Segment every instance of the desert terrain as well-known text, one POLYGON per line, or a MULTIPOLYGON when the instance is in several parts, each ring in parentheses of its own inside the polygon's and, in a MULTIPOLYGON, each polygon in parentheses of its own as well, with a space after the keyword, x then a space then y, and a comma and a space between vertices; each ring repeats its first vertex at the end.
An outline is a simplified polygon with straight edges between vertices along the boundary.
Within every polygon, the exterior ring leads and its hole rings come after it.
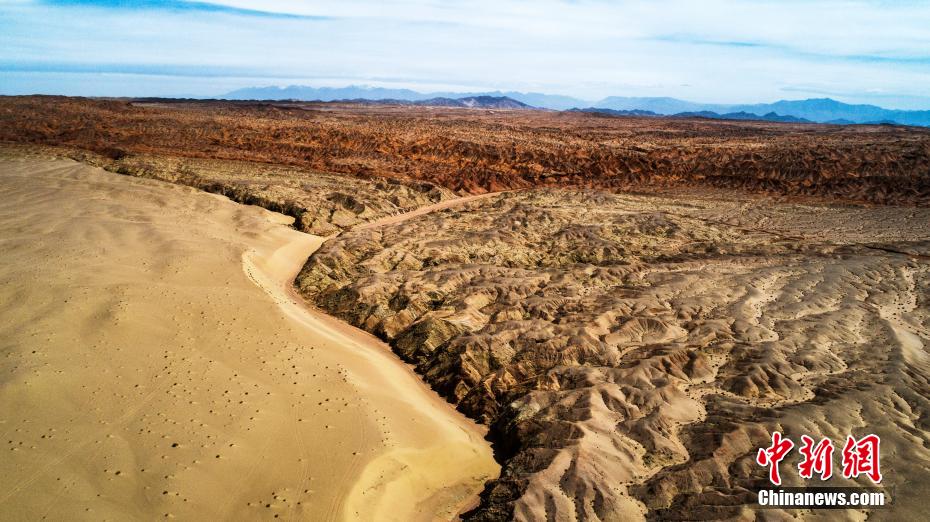
POLYGON ((543 189, 501 195, 395 224, 352 231, 326 243, 309 261, 297 278, 300 291, 328 311, 382 337, 434 387, 467 414, 489 426, 505 471, 489 488, 475 520, 538 520, 556 514, 567 519, 721 519, 753 517, 754 487, 765 479, 765 470, 754 463, 756 449, 767 445, 771 431, 837 439, 866 428, 881 435, 889 486, 896 492, 894 519, 919 517, 930 474, 930 359, 924 343, 930 342, 930 210, 902 208, 826 208, 758 202, 612 195, 599 192, 543 189))
POLYGON ((0 285, 2 357, 0 361, 0 418, 4 455, 0 462, 0 518, 7 520, 148 520, 165 517, 189 520, 227 519, 398 520, 448 518, 467 505, 498 469, 481 429, 439 398, 377 340, 299 305, 289 289, 295 273, 322 239, 293 230, 288 217, 181 186, 117 175, 68 160, 0 159, 0 242, 0 285))
MULTIPOLYGON (((24 306, 9 351, 7 367, 19 372, 48 331, 75 342, 57 370, 71 371, 103 356, 114 377, 95 382, 121 411, 136 391, 125 387, 130 370, 149 383, 159 372, 145 357, 166 356, 199 380, 177 385, 200 393, 191 405, 227 405, 228 373, 212 387, 202 382, 204 361, 223 354, 192 349, 218 340, 237 351, 220 360, 243 375, 266 376, 270 392, 255 410, 287 411, 305 404, 293 395, 301 386, 351 399, 338 409, 315 395, 306 403, 329 428, 290 432, 290 445, 312 443, 312 462, 326 462, 329 476, 343 476, 318 491, 330 510, 272 512, 289 518, 356 518, 368 513, 424 513, 477 520, 920 519, 930 480, 930 130, 917 128, 606 117, 591 114, 342 104, 103 100, 28 97, 0 99, 0 136, 15 188, 29 180, 49 182, 49 165, 99 165, 82 202, 63 195, 31 214, 25 210, 46 202, 32 193, 7 202, 14 247, 3 254, 8 303, 32 295, 67 295, 112 262, 124 270, 132 262, 116 259, 84 272, 68 272, 103 240, 126 241, 115 224, 88 239, 60 234, 42 248, 27 241, 33 227, 91 227, 84 215, 122 193, 99 187, 186 185, 291 216, 293 229, 269 224, 270 213, 175 186, 173 193, 202 202, 161 218, 167 239, 142 257, 150 263, 126 289, 192 269, 192 263, 154 262, 156 258, 232 251, 227 260, 170 286, 180 297, 154 307, 177 315, 161 334, 179 329, 172 354, 156 341, 129 354, 43 315, 70 313, 57 303, 24 306), (753 459, 776 429, 794 438, 878 434, 892 509, 821 511, 754 510, 754 491, 767 474, 753 459), (382 431, 364 431, 370 443, 364 466, 341 454, 346 431, 319 439, 360 413, 382 431), (442 407, 375 338, 382 340, 449 404, 487 429, 500 477, 476 428, 442 407), (256 301, 203 287, 208 277, 234 278, 256 301), (370 353, 405 376, 404 387, 371 368, 370 353), (47 269, 63 279, 54 291, 35 288, 47 269), (300 358, 311 368, 290 375, 287 358, 300 358), (408 479, 409 469, 433 470, 439 477, 408 479), (422 449, 428 440, 469 449, 422 449), (196 315, 217 311, 223 316, 206 322, 196 315), (47 267, 28 264, 47 252, 47 267), (323 387, 313 374, 332 377, 323 387), (226 246, 195 246, 209 240, 226 246)), ((39 394, 22 382, 1 393, 26 401, 0 403, 2 412, 41 412, 43 403, 60 401, 55 384, 39 394)), ((253 422, 223 428, 222 435, 264 442, 287 422, 264 424, 260 437, 253 422)), ((125 436, 124 451, 171 459, 146 446, 148 424, 125 436)), ((191 468, 197 485, 215 487, 216 462, 201 457, 191 468)), ((271 464, 251 454, 242 460, 261 491, 271 464)), ((104 217, 125 220, 148 207, 130 199, 104 217)), ((95 494, 111 483, 85 477, 91 465, 81 460, 82 491, 95 494)), ((151 308, 121 311, 124 322, 154 315, 151 308)), ((153 419, 174 427, 186 415, 173 410, 153 419)), ((188 424, 186 436, 204 438, 211 431, 188 424)), ((181 514, 225 516, 243 512, 186 511, 181 514)), ((82 441, 103 437, 87 423, 82 441)), ((70 461, 44 461, 49 474, 70 461)), ((32 432, 42 418, 17 420, 32 432)), ((795 473, 785 473, 786 485, 803 485, 795 473)), ((217 443, 201 439, 208 458, 217 443)), ((6 474, 21 483, 23 466, 6 474)), ((781 466, 797 467, 795 455, 781 466)), ((853 485, 836 477, 830 485, 853 485)))
POLYGON ((620 118, 588 113, 515 110, 491 110, 292 102, 154 101, 110 100, 38 96, 32 97, 0 97, 0 141, 74 147, 114 159, 146 154, 256 162, 369 179, 376 177, 437 185, 464 194, 548 185, 647 191, 651 193, 685 187, 736 189, 769 195, 818 196, 834 201, 927 204, 930 197, 930 128, 877 125, 824 125, 666 118, 620 118))

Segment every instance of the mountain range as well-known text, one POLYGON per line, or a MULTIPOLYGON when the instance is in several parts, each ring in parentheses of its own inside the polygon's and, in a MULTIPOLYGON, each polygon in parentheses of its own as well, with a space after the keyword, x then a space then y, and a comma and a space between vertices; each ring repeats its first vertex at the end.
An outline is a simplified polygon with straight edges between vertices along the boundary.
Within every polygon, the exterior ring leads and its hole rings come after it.
POLYGON ((646 110, 661 115, 671 115, 713 113, 717 115, 745 113, 761 116, 772 113, 820 123, 853 124, 876 123, 895 123, 907 125, 930 126, 930 111, 916 111, 885 109, 874 105, 853 105, 826 98, 799 100, 783 100, 766 104, 705 104, 664 97, 608 97, 594 104, 595 108, 618 110, 646 110))
POLYGON ((413 101, 397 99, 377 99, 373 100, 364 98, 333 100, 337 101, 357 103, 385 103, 407 105, 442 107, 476 108, 489 109, 535 109, 537 108, 505 96, 478 95, 458 98, 440 97, 413 101))
POLYGON ((513 91, 467 92, 436 92, 424 93, 406 89, 397 89, 363 86, 351 86, 338 88, 326 87, 314 87, 293 85, 285 87, 254 87, 241 89, 230 92, 220 97, 231 100, 299 100, 304 101, 385 100, 417 102, 440 98, 455 99, 487 97, 506 97, 532 107, 559 110, 563 110, 590 105, 591 102, 567 96, 536 93, 525 93, 513 91))
MULTIPOLYGON (((510 91, 475 92, 471 93, 441 92, 424 93, 408 89, 395 89, 365 86, 331 87, 314 87, 293 85, 286 87, 251 87, 230 92, 220 97, 233 100, 292 100, 315 101, 356 100, 411 102, 419 104, 463 106, 482 98, 508 99, 528 107, 513 106, 508 108, 541 108, 555 110, 566 110, 585 107, 590 111, 603 112, 607 110, 645 115, 670 116, 674 115, 732 119, 758 119, 770 121, 811 122, 841 124, 860 124, 893 123, 907 125, 930 126, 930 110, 897 110, 862 104, 849 104, 828 98, 797 100, 783 100, 772 103, 752 104, 714 104, 694 102, 666 97, 625 97, 613 96, 594 102, 568 96, 510 91), (459 105, 456 100, 473 100, 459 105)), ((479 103, 475 106, 488 107, 479 103)))
MULTIPOLYGON (((603 114, 612 116, 655 117, 698 118, 733 120, 767 121, 787 123, 816 123, 810 120, 788 115, 780 115, 774 112, 759 114, 744 112, 723 113, 723 114, 710 111, 696 111, 684 112, 668 115, 661 114, 651 111, 638 109, 628 110, 622 110, 591 107, 582 109, 573 109, 569 111, 603 114)), ((835 122, 841 124, 852 124, 852 122, 835 122)))

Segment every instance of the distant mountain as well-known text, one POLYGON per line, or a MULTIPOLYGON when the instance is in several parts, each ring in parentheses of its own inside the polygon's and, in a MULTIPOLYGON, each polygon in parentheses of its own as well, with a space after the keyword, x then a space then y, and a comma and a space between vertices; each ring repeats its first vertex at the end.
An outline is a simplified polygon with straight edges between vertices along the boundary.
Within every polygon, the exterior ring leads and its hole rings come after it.
POLYGON ((366 99, 362 98, 329 100, 336 102, 371 104, 383 104, 440 107, 478 108, 487 109, 534 109, 536 108, 506 96, 472 96, 468 97, 458 98, 439 97, 422 100, 413 101, 397 99, 366 99))
POLYGON ((266 87, 252 87, 235 90, 220 97, 224 99, 235 100, 286 100, 319 101, 353 100, 357 99, 378 100, 392 99, 396 100, 409 101, 424 99, 423 94, 407 89, 395 89, 361 86, 352 86, 336 88, 326 87, 317 88, 306 86, 293 85, 285 87, 270 86, 266 87))
POLYGON ((438 97, 420 101, 410 102, 415 105, 424 106, 459 107, 466 108, 503 109, 533 109, 534 107, 506 96, 493 96, 481 95, 458 98, 438 97))
POLYGON ((891 110, 871 105, 855 105, 847 104, 828 98, 791 101, 780 101, 770 104, 765 104, 738 106, 738 110, 743 110, 756 113, 772 111, 781 114, 787 114, 819 122, 843 119, 856 123, 869 123, 885 121, 911 125, 930 125, 930 111, 913 111, 891 110))
MULTIPOLYGON (((451 101, 458 103, 462 107, 474 108, 505 109, 530 109, 535 108, 530 105, 506 96, 496 96, 480 95, 460 98, 451 101)), ((428 104, 430 100, 417 103, 424 104, 428 104)), ((447 100, 449 98, 439 98, 447 100)))
POLYGON ((582 112, 618 116, 641 117, 655 117, 698 118, 753 121, 767 121, 791 123, 815 123, 806 119, 782 115, 772 112, 761 115, 751 113, 743 112, 726 113, 722 114, 710 111, 699 111, 683 112, 670 115, 662 115, 652 111, 644 110, 621 110, 598 108, 586 108, 584 109, 571 109, 572 112, 582 112))
POLYGON ((602 114, 612 116, 650 117, 657 117, 662 115, 655 112, 644 110, 618 110, 602 108, 588 107, 590 108, 573 108, 568 111, 571 112, 580 112, 602 114))
POLYGON ((789 123, 816 123, 810 120, 793 116, 784 115, 780 115, 774 112, 770 112, 763 115, 760 115, 743 111, 721 114, 710 111, 701 111, 697 112, 687 112, 675 114, 674 117, 700 117, 712 119, 737 120, 754 121, 765 121, 789 123))
MULTIPOLYGON (((573 108, 568 111, 611 116, 642 117, 702 118, 726 120, 763 121, 789 123, 823 123, 837 125, 865 124, 870 125, 891 125, 902 124, 900 120, 886 119, 855 122, 847 119, 836 119, 819 122, 813 120, 790 115, 782 115, 772 111, 761 115, 745 111, 719 113, 710 110, 688 111, 670 114, 662 114, 653 111, 640 109, 612 109, 593 107, 586 108, 573 108)), ((887 112, 910 113, 906 119, 920 122, 919 115, 926 111, 895 111, 880 109, 887 112), (918 117, 913 116, 916 112, 918 117)), ((676 106, 674 102, 662 102, 649 105, 655 108, 664 103, 667 108, 676 106)), ((757 110, 770 106, 761 104, 752 106, 757 110)), ((913 125, 919 125, 930 126, 930 123, 909 123, 913 125)), ((722 106, 726 107, 742 107, 740 106, 722 106)))
POLYGON ((533 107, 561 110, 584 105, 590 102, 566 96, 537 93, 526 93, 511 91, 475 92, 469 93, 441 92, 423 93, 407 89, 392 89, 363 86, 352 86, 337 88, 323 87, 295 86, 284 87, 253 87, 236 90, 221 96, 221 98, 233 100, 290 100, 313 101, 362 100, 377 100, 422 101, 439 98, 456 99, 488 97, 498 98, 505 97, 533 107))
POLYGON ((286 87, 252 87, 229 92, 221 98, 236 100, 291 100, 314 101, 357 100, 395 100, 399 102, 418 102, 443 99, 456 100, 487 97, 505 98, 533 107, 557 110, 566 110, 578 107, 590 107, 584 111, 607 110, 626 112, 630 115, 667 115, 711 113, 703 117, 735 119, 757 119, 769 121, 803 122, 804 120, 821 123, 851 124, 895 123, 909 125, 930 126, 930 111, 891 110, 872 105, 853 105, 827 98, 800 100, 784 100, 766 104, 711 104, 687 101, 668 97, 626 97, 612 96, 595 103, 567 96, 509 91, 477 92, 466 93, 444 92, 423 93, 408 89, 395 89, 365 86, 329 87, 316 87, 294 85, 286 87), (740 117, 740 112, 751 116, 740 117))
POLYGON ((827 98, 789 101, 785 100, 767 104, 730 105, 697 103, 671 98, 647 98, 609 97, 595 104, 596 108, 619 110, 645 110, 664 115, 674 115, 684 113, 715 113, 719 115, 732 115, 740 113, 746 113, 754 115, 765 115, 764 120, 771 114, 823 123, 868 124, 879 122, 892 122, 908 125, 930 126, 930 111, 911 111, 886 109, 871 105, 851 105, 827 98))
POLYGON ((537 93, 526 93, 510 91, 504 92, 483 93, 490 95, 505 96, 519 101, 535 107, 557 110, 565 110, 589 104, 590 102, 580 99, 568 96, 537 93))
MULTIPOLYGON (((712 111, 704 110, 702 111, 694 111, 682 112, 671 115, 672 117, 683 118, 698 118, 719 119, 723 119, 723 115, 712 111)), ((757 115, 746 113, 730 113, 735 117, 730 119, 749 119, 748 116, 752 116, 756 118, 760 117, 757 115)))
POLYGON ((641 110, 653 112, 660 115, 673 115, 678 113, 707 111, 720 113, 729 112, 727 106, 719 105, 703 104, 665 97, 624 97, 612 96, 597 102, 593 107, 623 111, 641 110))

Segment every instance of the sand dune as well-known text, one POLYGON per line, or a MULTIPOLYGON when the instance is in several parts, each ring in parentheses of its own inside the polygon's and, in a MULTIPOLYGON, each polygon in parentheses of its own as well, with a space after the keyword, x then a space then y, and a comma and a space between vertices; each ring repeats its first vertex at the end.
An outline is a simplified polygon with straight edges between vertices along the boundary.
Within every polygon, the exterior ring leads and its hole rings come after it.
POLYGON ((286 217, 181 186, 111 174, 69 161, 0 161, 0 340, 0 511, 5 519, 149 519, 168 516, 191 520, 246 518, 405 520, 456 513, 499 471, 479 429, 431 392, 379 342, 326 316, 307 311, 287 289, 291 277, 322 240, 285 227, 286 217))

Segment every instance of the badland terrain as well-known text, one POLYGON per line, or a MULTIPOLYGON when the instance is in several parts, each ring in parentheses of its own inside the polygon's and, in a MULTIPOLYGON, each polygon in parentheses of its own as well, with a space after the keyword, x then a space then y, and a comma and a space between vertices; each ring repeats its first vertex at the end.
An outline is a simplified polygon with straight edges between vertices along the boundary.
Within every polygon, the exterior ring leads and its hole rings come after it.
MULTIPOLYGON (((432 388, 464 414, 486 426, 502 471, 463 517, 478 520, 754 519, 821 516, 798 510, 753 510, 755 488, 766 479, 766 470, 755 463, 756 449, 769 445, 771 431, 844 441, 847 434, 877 433, 882 439, 883 486, 893 493, 893 509, 834 511, 843 518, 914 519, 923 513, 922 501, 930 487, 930 129, 882 125, 853 126, 624 116, 575 112, 332 103, 127 100, 28 97, 0 99, 0 137, 7 155, 68 157, 118 173, 188 185, 292 216, 297 230, 327 238, 302 267, 293 286, 306 303, 386 341, 432 388)), ((804 485, 795 474, 785 473, 787 485, 804 485)), ((871 485, 835 477, 834 485, 871 485)))

